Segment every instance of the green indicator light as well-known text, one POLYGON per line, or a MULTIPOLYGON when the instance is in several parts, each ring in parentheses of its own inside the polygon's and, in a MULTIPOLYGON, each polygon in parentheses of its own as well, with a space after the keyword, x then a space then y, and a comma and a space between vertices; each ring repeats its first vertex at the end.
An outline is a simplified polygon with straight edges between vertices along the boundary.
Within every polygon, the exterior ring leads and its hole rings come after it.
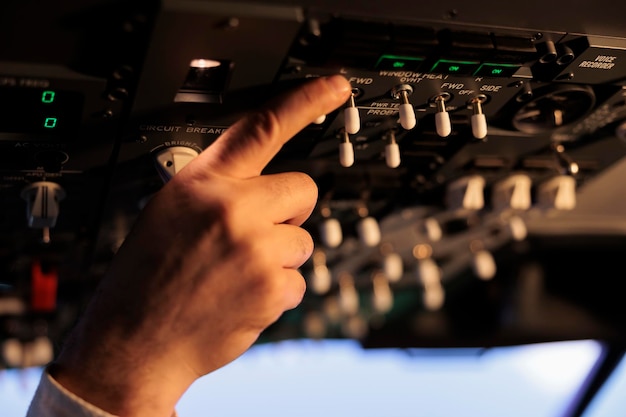
POLYGON ((51 117, 47 117, 49 118, 45 118, 43 125, 46 128, 52 129, 56 127, 57 123, 57 118, 51 117))
POLYGON ((470 73, 475 70, 479 63, 474 61, 460 61, 452 60, 440 59, 431 67, 430 71, 435 72, 439 71, 440 72, 456 74, 466 74, 470 73))
POLYGON ((485 63, 484 63, 474 72, 474 75, 479 76, 507 77, 512 76, 520 67, 520 65, 512 64, 485 63))
POLYGON ((416 69, 419 65, 424 59, 419 57, 405 56, 395 55, 389 54, 381 55, 375 65, 376 68, 389 69, 403 69, 412 70, 416 69))
POLYGON ((51 103, 54 101, 55 97, 55 93, 56 92, 47 90, 42 93, 41 100, 42 103, 47 103, 45 104, 51 103))

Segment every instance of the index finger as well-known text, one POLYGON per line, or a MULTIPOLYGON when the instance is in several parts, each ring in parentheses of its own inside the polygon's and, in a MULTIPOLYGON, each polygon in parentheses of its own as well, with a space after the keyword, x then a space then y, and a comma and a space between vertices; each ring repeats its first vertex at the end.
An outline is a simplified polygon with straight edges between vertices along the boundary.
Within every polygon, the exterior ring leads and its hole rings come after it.
POLYGON ((196 158, 202 167, 210 172, 243 179, 258 176, 266 166, 288 140, 318 117, 329 113, 347 101, 352 87, 345 77, 338 75, 315 78, 273 99, 260 109, 248 114, 234 124, 196 158))

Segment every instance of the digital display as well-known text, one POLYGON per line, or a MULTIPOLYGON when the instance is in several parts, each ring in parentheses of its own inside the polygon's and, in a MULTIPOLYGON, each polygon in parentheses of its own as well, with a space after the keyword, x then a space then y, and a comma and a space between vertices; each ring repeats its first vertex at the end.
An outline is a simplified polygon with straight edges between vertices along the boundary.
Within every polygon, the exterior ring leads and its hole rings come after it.
POLYGON ((0 88, 0 133, 28 133, 49 135, 66 134, 80 125, 81 121, 84 98, 81 92, 50 89, 8 88, 0 88))

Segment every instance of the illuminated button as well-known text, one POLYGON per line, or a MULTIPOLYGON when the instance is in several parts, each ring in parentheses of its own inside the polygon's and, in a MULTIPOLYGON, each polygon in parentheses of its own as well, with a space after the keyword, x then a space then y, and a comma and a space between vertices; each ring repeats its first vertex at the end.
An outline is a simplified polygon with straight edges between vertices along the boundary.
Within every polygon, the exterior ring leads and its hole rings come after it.
POLYGON ((423 58, 409 57, 405 56, 387 55, 382 55, 379 59, 376 64, 376 69, 395 70, 417 70, 420 65, 423 61, 423 58))
POLYGON ((476 71, 479 65, 479 62, 469 61, 454 61, 442 59, 436 62, 432 67, 430 72, 442 73, 451 74, 460 74, 467 75, 471 74, 476 71))
POLYGON ((477 69, 474 75, 478 76, 491 77, 509 77, 513 75, 517 72, 520 67, 519 65, 507 64, 498 64, 484 63, 477 69))

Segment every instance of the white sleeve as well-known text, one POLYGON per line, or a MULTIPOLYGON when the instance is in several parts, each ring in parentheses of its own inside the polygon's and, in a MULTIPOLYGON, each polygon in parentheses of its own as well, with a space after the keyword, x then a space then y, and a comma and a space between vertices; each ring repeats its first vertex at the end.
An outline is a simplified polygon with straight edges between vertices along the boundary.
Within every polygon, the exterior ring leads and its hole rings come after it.
MULTIPOLYGON (((116 416, 106 412, 82 399, 69 391, 52 378, 46 369, 42 373, 40 381, 25 417, 116 417, 116 416)), ((178 413, 174 410, 171 417, 178 417, 178 413)))
POLYGON ((39 384, 29 407, 26 417, 64 417, 68 416, 77 417, 116 417, 83 400, 66 389, 50 376, 46 369, 42 374, 39 384))

